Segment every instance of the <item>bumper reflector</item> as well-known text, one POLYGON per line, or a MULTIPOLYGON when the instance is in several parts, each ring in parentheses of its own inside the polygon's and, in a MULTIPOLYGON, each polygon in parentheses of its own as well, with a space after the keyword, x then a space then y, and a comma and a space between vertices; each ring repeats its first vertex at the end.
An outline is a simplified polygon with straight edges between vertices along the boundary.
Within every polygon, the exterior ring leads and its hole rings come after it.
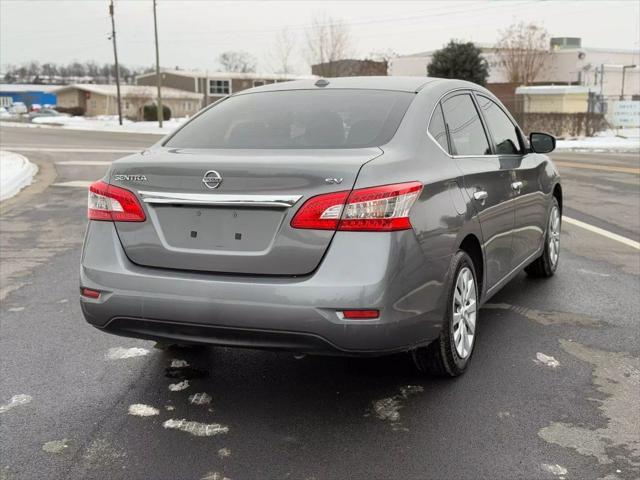
POLYGON ((98 291, 86 288, 82 288, 81 291, 81 295, 85 297, 96 299, 99 299, 100 295, 100 292, 98 291))
POLYGON ((345 319, 374 319, 379 318, 379 310, 345 310, 342 312, 345 319))

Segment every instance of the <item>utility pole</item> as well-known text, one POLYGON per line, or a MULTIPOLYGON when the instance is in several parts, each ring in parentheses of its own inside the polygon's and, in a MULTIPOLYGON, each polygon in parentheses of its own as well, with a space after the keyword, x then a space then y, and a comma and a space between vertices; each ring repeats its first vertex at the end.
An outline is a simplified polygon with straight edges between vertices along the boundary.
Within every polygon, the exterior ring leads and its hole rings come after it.
POLYGON ((159 57, 158 29, 157 27, 156 0, 153 0, 154 27, 155 33, 155 41, 156 63, 157 89, 157 116, 160 128, 164 127, 163 126, 163 109, 161 93, 161 79, 159 57))
POLYGON ((114 57, 115 63, 116 90, 117 94, 117 107, 119 120, 119 124, 122 125, 122 119, 121 98, 120 87, 119 68, 117 52, 116 39, 115 25, 114 18, 114 1, 110 0, 109 9, 109 14, 111 18, 112 30, 111 38, 113 42, 114 57))

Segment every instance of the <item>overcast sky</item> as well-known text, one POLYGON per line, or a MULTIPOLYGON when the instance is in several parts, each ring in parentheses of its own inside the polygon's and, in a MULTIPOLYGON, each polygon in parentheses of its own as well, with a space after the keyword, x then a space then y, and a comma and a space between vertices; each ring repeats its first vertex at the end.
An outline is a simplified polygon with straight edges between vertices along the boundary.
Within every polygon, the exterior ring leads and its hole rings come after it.
MULTIPOLYGON (((288 1, 217 2, 212 1, 158 0, 161 66, 216 70, 218 54, 228 50, 244 50, 256 56, 259 70, 270 71, 269 50, 278 31, 287 26, 297 34, 300 48, 295 62, 299 73, 309 73, 302 51, 305 30, 314 15, 322 14, 341 19, 348 25, 357 57, 363 57, 375 51, 391 50, 402 55, 439 48, 453 38, 491 44, 497 39, 499 30, 518 20, 539 22, 554 36, 582 36, 584 46, 638 49, 640 34, 640 2, 636 0, 624 1, 530 1, 522 0, 448 1, 288 1)), ((61 62, 94 60, 99 63, 113 62, 112 44, 107 39, 110 29, 106 0, 47 1, 25 0, 0 0, 0 65, 17 64, 31 60, 61 62)), ((116 24, 120 62, 132 66, 154 65, 152 0, 116 0, 116 24)))

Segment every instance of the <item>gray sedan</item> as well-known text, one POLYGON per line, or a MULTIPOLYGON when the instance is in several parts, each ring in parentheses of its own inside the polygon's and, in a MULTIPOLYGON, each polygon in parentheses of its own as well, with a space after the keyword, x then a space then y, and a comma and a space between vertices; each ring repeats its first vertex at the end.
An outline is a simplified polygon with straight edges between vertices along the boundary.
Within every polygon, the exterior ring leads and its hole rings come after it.
POLYGON ((409 351, 419 371, 458 376, 468 368, 479 327, 479 307, 523 269, 533 276, 550 277, 558 267, 562 196, 558 172, 546 154, 554 149, 556 139, 544 133, 531 133, 527 139, 503 105, 487 90, 469 82, 419 77, 364 77, 308 80, 269 85, 239 92, 203 110, 183 127, 148 150, 114 162, 105 177, 89 187, 88 225, 81 263, 80 289, 83 314, 90 324, 109 333, 169 342, 277 349, 316 354, 375 355, 409 351))

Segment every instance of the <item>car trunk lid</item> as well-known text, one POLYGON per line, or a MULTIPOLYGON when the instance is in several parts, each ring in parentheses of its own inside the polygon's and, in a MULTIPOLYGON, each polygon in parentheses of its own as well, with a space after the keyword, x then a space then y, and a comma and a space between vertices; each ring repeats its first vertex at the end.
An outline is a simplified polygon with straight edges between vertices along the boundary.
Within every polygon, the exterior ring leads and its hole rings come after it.
POLYGON ((156 148, 145 153, 113 162, 110 183, 130 190, 138 196, 147 215, 146 222, 116 222, 117 231, 128 258, 139 265, 162 268, 223 273, 270 275, 302 275, 312 272, 321 260, 333 237, 334 231, 294 229, 289 225, 293 215, 308 198, 318 194, 352 189, 361 165, 383 153, 378 147, 356 149, 280 150, 262 149, 193 150, 156 148))

